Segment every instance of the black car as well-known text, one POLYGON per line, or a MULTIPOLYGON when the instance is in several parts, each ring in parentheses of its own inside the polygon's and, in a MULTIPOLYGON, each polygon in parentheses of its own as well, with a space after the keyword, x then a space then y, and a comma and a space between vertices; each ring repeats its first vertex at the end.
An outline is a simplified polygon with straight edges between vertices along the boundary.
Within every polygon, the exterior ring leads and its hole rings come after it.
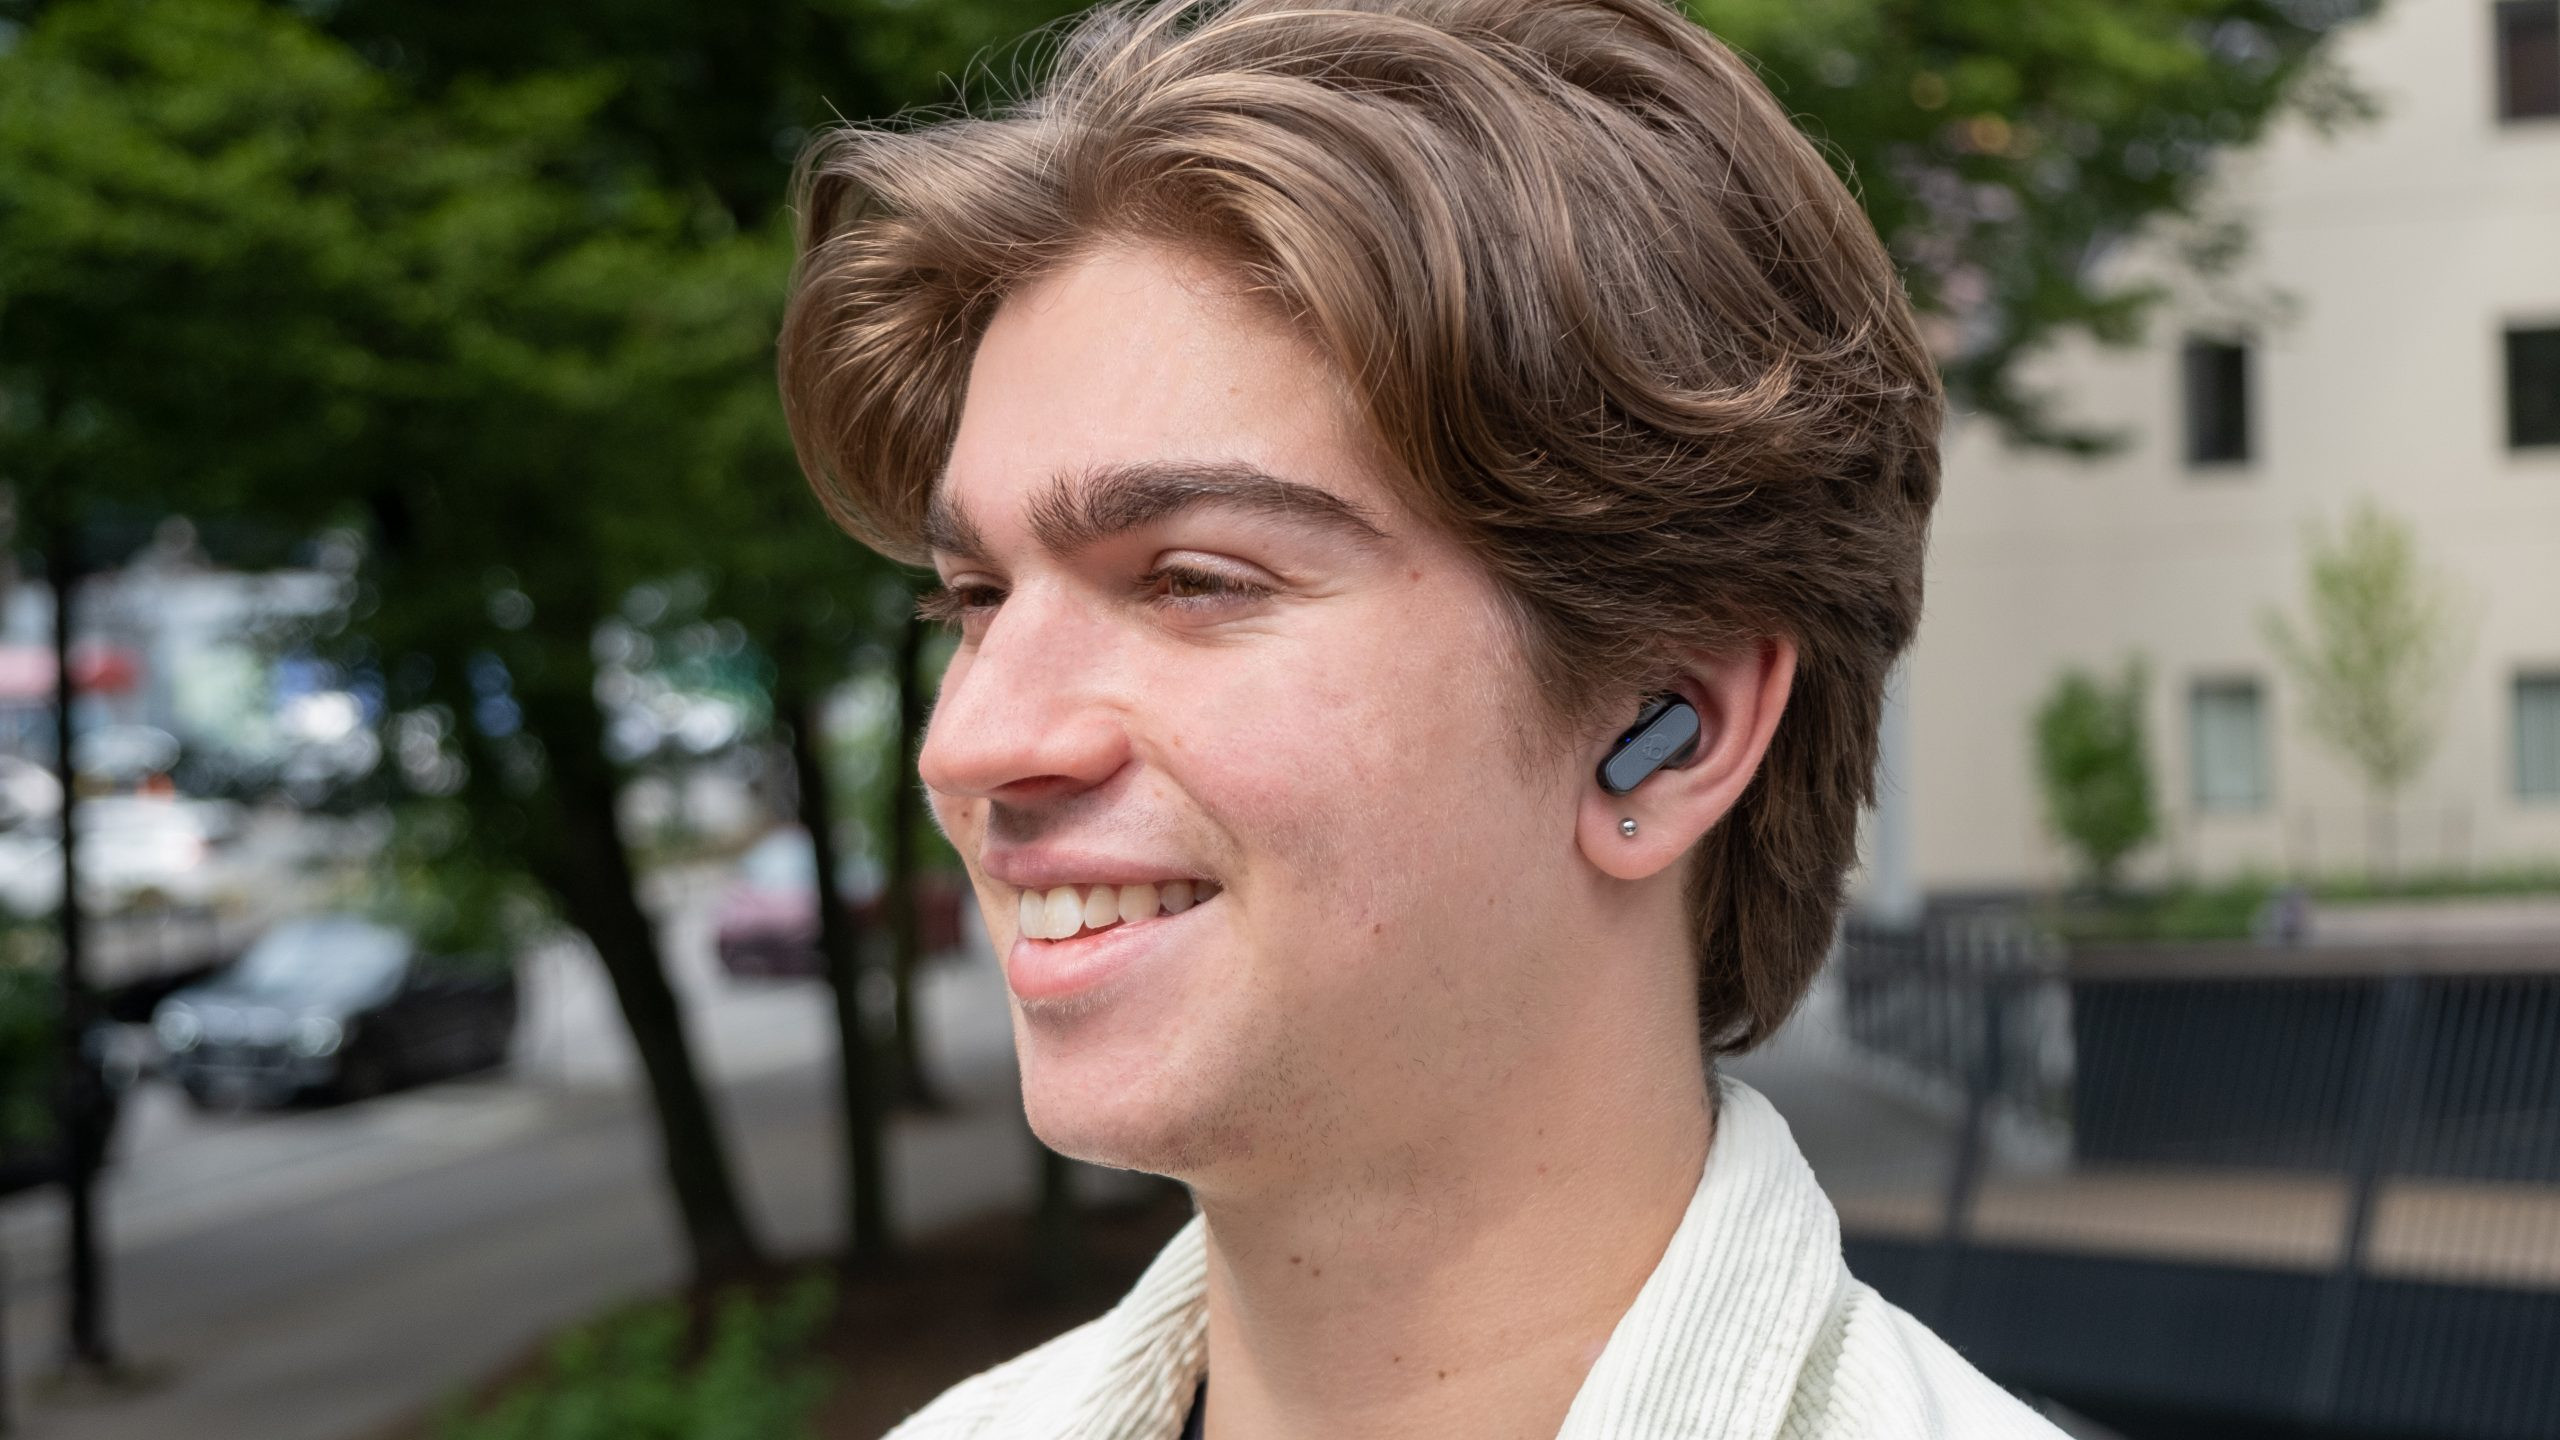
POLYGON ((198 1104, 275 1104, 313 1093, 360 1099, 405 1084, 504 1064, 517 1017, 517 987, 511 963, 423 953, 406 933, 354 915, 322 915, 287 921, 260 938, 239 959, 203 982, 172 993, 153 1013, 153 1029, 166 1056, 166 1070, 198 1104))

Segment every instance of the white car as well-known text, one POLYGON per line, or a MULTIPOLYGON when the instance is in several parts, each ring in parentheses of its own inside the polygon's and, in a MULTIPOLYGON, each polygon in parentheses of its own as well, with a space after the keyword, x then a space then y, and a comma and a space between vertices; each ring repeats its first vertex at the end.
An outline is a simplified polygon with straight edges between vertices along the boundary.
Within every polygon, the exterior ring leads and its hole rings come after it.
MULTIPOLYGON (((226 868, 217 852, 220 841, 237 828, 233 808, 225 804, 152 797, 102 797, 79 804, 76 817, 81 832, 79 862, 84 907, 107 913, 145 905, 193 906, 211 903, 223 892, 226 868)), ((0 902, 22 916, 40 916, 56 910, 62 890, 58 817, 25 823, 0 835, 0 902)))
POLYGON ((0 755, 0 827, 11 827, 57 815, 61 802, 61 787, 51 769, 16 756, 0 755))

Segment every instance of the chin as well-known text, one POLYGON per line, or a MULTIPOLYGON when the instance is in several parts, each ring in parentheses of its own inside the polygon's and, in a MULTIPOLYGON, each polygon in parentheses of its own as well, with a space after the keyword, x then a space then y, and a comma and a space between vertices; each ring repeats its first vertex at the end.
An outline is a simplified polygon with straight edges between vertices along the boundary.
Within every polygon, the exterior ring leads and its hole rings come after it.
POLYGON ((1070 1158, 1106 1168, 1144 1172, 1186 1181, 1249 1149, 1240 1127, 1219 1118, 1192 1088, 1167 1083, 1177 1078, 1158 1071, 1132 1083, 1129 1077, 1079 1073, 1077 1066, 1045 1064, 1033 1056, 1024 1056, 1023 1095, 1026 1118, 1035 1136, 1048 1148, 1070 1158))

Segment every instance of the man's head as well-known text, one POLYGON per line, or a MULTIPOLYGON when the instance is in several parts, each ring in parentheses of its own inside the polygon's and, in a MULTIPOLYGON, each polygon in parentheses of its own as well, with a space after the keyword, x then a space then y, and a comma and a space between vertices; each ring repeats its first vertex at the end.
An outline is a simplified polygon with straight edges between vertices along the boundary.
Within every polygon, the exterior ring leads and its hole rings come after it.
POLYGON ((834 135, 807 162, 806 249, 783 345, 784 385, 805 463, 838 519, 880 549, 937 566, 964 631, 922 759, 937 814, 969 863, 1014 985, 1027 1100, 1040 1133, 1072 1154, 1176 1174, 1337 1130, 1396 1088, 1478 1094, 1578 1032, 1595 996, 1679 995, 1709 1052, 1746 1048, 1784 1019, 1826 950, 1873 770, 1884 674, 1916 624, 1923 529, 1936 486, 1937 383, 1887 259, 1848 195, 1740 61, 1653 0, 1249 1, 1102 10, 1071 31, 1049 84, 1003 117, 834 135), (1699 758, 1612 799, 1590 772, 1646 693, 1686 693, 1707 720, 1699 758), (1192 911, 1053 942, 1050 906, 1138 906, 1154 881, 1207 881, 1216 898, 1192 911))

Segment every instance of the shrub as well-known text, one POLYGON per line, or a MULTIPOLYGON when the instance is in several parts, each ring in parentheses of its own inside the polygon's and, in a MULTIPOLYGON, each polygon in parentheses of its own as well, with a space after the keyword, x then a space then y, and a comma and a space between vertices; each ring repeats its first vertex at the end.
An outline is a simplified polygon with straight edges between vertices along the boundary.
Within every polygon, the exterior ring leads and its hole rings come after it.
POLYGON ((2154 836, 2157 828, 2142 712, 2146 675, 2139 661, 2128 663, 2119 679, 2109 682, 2072 669, 2059 677, 2033 720, 2035 760, 2049 827, 2078 857, 2085 880, 2103 894, 2115 890, 2123 860, 2154 836))
POLYGON ((705 1343, 695 1347, 685 1307, 673 1301, 651 1303, 570 1332, 555 1342, 541 1373, 510 1388, 475 1413, 453 1412, 435 1432, 436 1440, 806 1440, 813 1412, 826 1393, 829 1378, 808 1352, 832 1305, 832 1289, 823 1277, 811 1277, 766 1304, 739 1293, 721 1300, 705 1343))
POLYGON ((53 1145, 55 1126, 53 1090, 60 1044, 61 1006, 59 981, 52 970, 16 963, 0 962, 0 1152, 15 1155, 42 1151, 53 1145))

